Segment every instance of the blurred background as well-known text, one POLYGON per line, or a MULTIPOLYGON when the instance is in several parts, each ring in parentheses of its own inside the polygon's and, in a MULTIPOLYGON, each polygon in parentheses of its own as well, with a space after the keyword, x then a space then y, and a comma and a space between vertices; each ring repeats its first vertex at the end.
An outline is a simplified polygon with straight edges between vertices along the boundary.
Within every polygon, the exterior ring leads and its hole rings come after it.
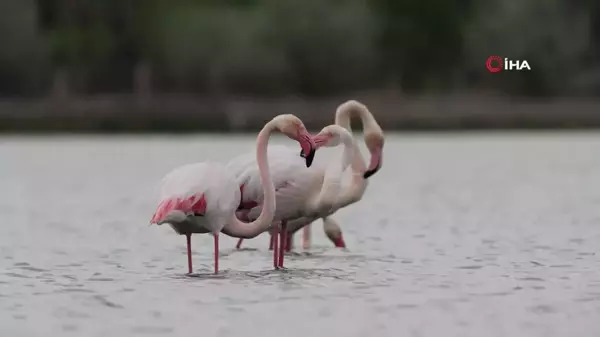
POLYGON ((170 0, 0 0, 0 131, 234 131, 255 130, 277 113, 295 113, 312 129, 331 123, 336 106, 348 99, 357 99, 367 104, 385 129, 546 128, 599 127, 600 119, 600 2, 591 0, 389 0, 170 0), (532 71, 507 71, 491 74, 485 67, 486 58, 493 55, 528 61, 532 71))
MULTIPOLYGON (((379 337, 430 336, 591 337, 600 332, 600 155, 600 106, 600 0, 0 0, 0 337, 156 336, 187 337, 202 328, 202 336, 245 336, 252 330, 265 337, 375 336, 379 337), (195 277, 187 277, 185 241, 167 226, 147 226, 159 202, 161 178, 178 165, 204 161, 225 163, 245 153, 255 153, 256 131, 277 114, 292 113, 300 117, 312 133, 333 122, 336 106, 352 98, 367 104, 385 132, 384 167, 370 179, 363 200, 334 214, 350 250, 339 250, 325 237, 321 220, 314 222, 311 249, 305 252, 296 234, 297 251, 285 259, 289 269, 273 271, 267 234, 244 243, 245 250, 235 250, 236 239, 220 235, 221 276, 206 276, 213 271, 213 239, 208 235, 193 236, 195 277), (489 72, 485 65, 489 55, 527 61, 532 70, 489 72), (562 129, 558 132, 537 132, 530 129, 562 129)), ((340 148, 319 150, 314 162, 333 163, 340 148)), ((286 144, 299 153, 299 146, 285 137, 273 137, 273 143, 286 144)), ((356 133, 363 157, 368 157, 362 136, 356 133)))

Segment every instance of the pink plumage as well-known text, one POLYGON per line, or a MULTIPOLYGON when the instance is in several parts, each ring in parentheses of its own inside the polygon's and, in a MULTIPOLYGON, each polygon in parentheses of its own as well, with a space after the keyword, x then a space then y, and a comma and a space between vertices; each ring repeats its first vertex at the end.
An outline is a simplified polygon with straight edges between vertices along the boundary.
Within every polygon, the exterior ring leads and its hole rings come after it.
POLYGON ((158 223, 164 219, 171 211, 177 210, 181 211, 185 213, 200 214, 204 214, 206 210, 206 200, 204 194, 200 195, 193 195, 188 198, 172 198, 164 200, 160 203, 150 222, 151 223, 158 223))

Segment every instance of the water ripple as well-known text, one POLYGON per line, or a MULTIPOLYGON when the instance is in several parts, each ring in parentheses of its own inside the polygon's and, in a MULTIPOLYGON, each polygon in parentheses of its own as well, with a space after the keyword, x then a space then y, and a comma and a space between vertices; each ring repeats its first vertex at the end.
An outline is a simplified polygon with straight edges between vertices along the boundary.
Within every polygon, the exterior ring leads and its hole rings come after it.
POLYGON ((372 179, 362 201, 334 215, 342 227, 349 250, 334 249, 323 234, 320 220, 313 225, 313 247, 306 252, 300 248, 286 256, 286 269, 273 271, 267 236, 247 241, 243 250, 234 250, 235 241, 223 236, 220 255, 221 274, 213 275, 212 239, 206 235, 193 236, 194 274, 187 275, 185 241, 165 226, 146 225, 157 200, 156 182, 174 166, 196 160, 226 160, 253 146, 254 137, 207 137, 25 138, 0 143, 3 163, 8 163, 0 196, 3 224, 0 228, 0 336, 188 336, 195 333, 213 336, 245 336, 251 332, 265 336, 434 336, 589 337, 600 331, 600 259, 596 249, 600 244, 600 169, 600 137, 596 135, 498 135, 455 137, 414 135, 386 136, 386 151, 402 155, 389 156, 384 168, 372 179))

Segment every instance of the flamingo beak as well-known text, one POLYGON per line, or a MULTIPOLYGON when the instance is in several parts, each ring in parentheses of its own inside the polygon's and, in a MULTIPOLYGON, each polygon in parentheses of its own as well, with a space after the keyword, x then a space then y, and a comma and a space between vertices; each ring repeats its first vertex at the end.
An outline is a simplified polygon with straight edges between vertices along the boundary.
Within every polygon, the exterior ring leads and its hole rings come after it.
POLYGON ((316 150, 313 148, 312 148, 308 151, 310 151, 308 155, 305 155, 304 149, 301 150, 300 155, 303 159, 304 157, 306 161, 306 166, 309 167, 311 166, 315 155, 316 150))
POLYGON ((362 178, 367 179, 373 175, 381 168, 382 164, 382 147, 378 147, 371 151, 371 156, 370 163, 368 168, 364 173, 362 178))
POLYGON ((305 130, 299 134, 299 142, 301 147, 301 151, 300 156, 306 160, 306 167, 310 167, 313 161, 317 147, 314 141, 312 136, 305 130))
POLYGON ((312 139, 314 142, 316 147, 319 148, 323 146, 328 143, 330 139, 330 135, 327 133, 320 133, 312 137, 312 139))

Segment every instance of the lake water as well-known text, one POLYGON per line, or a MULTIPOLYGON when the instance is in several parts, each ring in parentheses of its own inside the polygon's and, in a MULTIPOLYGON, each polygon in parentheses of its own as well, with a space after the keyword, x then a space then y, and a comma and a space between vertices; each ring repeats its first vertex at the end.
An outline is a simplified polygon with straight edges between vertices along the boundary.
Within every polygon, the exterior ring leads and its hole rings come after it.
POLYGON ((349 251, 336 250, 323 236, 321 222, 313 224, 313 249, 287 257, 287 270, 274 272, 266 235, 245 243, 248 250, 234 251, 235 239, 221 236, 221 275, 212 276, 212 237, 199 234, 192 239, 197 277, 186 277, 185 239, 166 227, 147 226, 157 202, 156 184, 167 171, 183 163, 227 159, 253 149, 253 136, 0 137, 0 216, 0 335, 13 337, 48 336, 269 336, 289 337, 336 336, 553 337, 589 337, 600 332, 600 135, 591 133, 499 133, 493 134, 387 135, 383 170, 373 177, 363 201, 335 214, 343 228, 349 251))

